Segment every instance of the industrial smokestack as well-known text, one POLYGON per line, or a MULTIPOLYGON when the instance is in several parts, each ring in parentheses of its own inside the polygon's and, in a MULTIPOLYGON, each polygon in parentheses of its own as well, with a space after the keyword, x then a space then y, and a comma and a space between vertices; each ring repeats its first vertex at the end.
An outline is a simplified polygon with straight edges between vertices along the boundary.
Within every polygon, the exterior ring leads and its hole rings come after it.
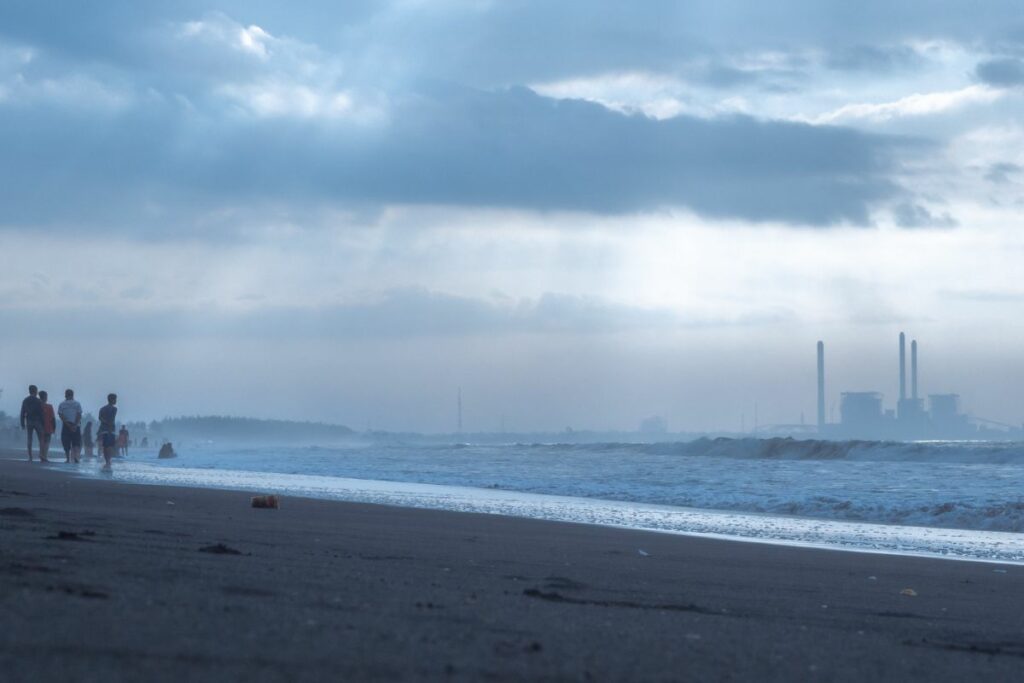
POLYGON ((817 341, 817 421, 819 436, 824 429, 825 421, 825 400, 824 359, 824 346, 823 341, 817 341))
POLYGON ((918 400, 918 348, 917 341, 913 340, 911 343, 911 385, 912 397, 915 401, 918 400))
POLYGON ((905 335, 902 331, 899 336, 899 399, 902 403, 906 398, 906 370, 905 347, 905 335))

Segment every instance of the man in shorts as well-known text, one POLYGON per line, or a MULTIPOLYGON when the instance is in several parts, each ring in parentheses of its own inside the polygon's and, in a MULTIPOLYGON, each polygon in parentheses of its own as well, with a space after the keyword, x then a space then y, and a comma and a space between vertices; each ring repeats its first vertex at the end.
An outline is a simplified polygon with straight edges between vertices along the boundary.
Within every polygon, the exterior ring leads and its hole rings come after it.
POLYGON ((74 393, 73 389, 66 389, 65 394, 65 400, 59 405, 57 413, 62 423, 61 440, 66 456, 66 462, 79 463, 82 444, 81 426, 82 408, 79 402, 74 399, 74 393))
POLYGON ((100 409, 98 414, 99 426, 97 433, 97 439, 105 461, 104 470, 111 470, 111 458, 116 454, 117 443, 116 422, 117 409, 116 405, 117 395, 112 393, 107 396, 108 403, 100 409))
POLYGON ((32 447, 34 431, 40 446, 40 459, 43 463, 48 461, 42 448, 44 438, 43 433, 43 410, 42 403, 38 396, 38 388, 34 385, 29 385, 29 395, 23 401, 20 416, 20 422, 21 428, 27 431, 27 448, 29 461, 33 461, 32 447))

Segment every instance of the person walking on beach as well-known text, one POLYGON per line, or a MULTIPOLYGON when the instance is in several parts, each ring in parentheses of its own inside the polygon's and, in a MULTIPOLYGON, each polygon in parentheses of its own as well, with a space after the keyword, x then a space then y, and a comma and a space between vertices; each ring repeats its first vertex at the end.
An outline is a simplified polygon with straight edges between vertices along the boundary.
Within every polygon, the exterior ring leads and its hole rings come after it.
POLYGON ((56 419, 53 407, 48 401, 48 393, 45 391, 40 391, 38 395, 42 404, 43 418, 43 440, 40 447, 41 460, 48 461, 48 453, 52 437, 56 430, 56 419))
POLYGON ((118 435, 118 448, 121 456, 127 457, 129 438, 129 432, 124 424, 122 425, 118 435))
POLYGON ((40 461, 48 462, 43 449, 43 412, 42 403, 37 395, 38 389, 34 384, 28 387, 29 395, 23 401, 20 416, 20 424, 22 429, 27 431, 27 449, 29 462, 33 460, 32 448, 34 432, 36 434, 40 450, 40 461))
POLYGON ((57 413, 62 423, 61 438, 62 445, 66 455, 66 462, 79 463, 82 444, 81 426, 82 408, 79 402, 74 399, 74 393, 73 389, 66 389, 65 394, 65 400, 59 405, 57 413))
POLYGON ((83 446, 85 450, 85 455, 90 458, 95 456, 94 455, 93 425, 92 421, 88 421, 85 426, 82 436, 83 446))
POLYGON ((112 393, 107 396, 108 403, 100 409, 98 414, 99 424, 97 435, 100 449, 105 461, 104 470, 111 470, 111 460, 116 451, 116 433, 117 395, 112 393))

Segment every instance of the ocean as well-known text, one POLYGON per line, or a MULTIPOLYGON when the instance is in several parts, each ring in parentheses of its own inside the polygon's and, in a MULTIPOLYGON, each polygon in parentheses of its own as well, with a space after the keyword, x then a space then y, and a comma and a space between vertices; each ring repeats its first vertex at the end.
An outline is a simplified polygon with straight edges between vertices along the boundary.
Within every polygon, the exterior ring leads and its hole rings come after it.
MULTIPOLYGON (((156 460, 152 451, 137 452, 115 463, 114 478, 139 483, 218 487, 356 501, 511 515, 783 543, 1024 563, 1024 444, 996 442, 891 442, 721 438, 672 443, 508 444, 367 442, 328 447, 229 447, 212 443, 180 444, 176 460, 156 460)), ((90 476, 101 476, 88 464, 83 471, 90 476)))

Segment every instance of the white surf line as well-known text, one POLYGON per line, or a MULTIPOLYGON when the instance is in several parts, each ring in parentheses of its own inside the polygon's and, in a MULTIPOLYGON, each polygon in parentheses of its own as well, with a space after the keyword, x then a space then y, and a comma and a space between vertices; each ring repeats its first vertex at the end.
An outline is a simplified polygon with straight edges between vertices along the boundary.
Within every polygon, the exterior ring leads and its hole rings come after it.
MULTIPOLYGON (((240 490, 323 499, 512 516, 741 541, 827 549, 1015 564, 1024 564, 1024 534, 867 523, 754 513, 696 509, 642 503, 528 493, 506 490, 331 477, 325 476, 208 469, 167 468, 137 463, 121 463, 107 476, 132 483, 240 490)), ((92 468, 81 472, 91 477, 99 473, 92 468)))

